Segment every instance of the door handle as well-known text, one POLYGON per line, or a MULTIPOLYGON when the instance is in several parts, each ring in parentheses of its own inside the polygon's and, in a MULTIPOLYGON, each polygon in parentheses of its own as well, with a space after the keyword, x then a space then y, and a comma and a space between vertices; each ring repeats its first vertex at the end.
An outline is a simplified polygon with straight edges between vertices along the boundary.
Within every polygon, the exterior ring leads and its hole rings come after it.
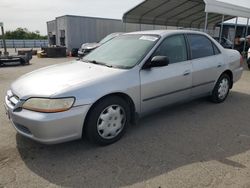
POLYGON ((222 67, 222 63, 219 63, 217 66, 217 68, 221 68, 222 67))
POLYGON ((191 71, 188 70, 184 72, 183 75, 183 76, 187 76, 191 74, 191 71))

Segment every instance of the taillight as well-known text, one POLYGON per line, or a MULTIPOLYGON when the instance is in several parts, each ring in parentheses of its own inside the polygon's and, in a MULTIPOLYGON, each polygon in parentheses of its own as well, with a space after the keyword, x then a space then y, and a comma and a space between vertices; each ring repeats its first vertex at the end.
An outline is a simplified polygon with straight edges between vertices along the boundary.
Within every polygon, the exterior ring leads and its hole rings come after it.
POLYGON ((240 65, 243 66, 244 62, 244 60, 242 56, 241 55, 240 61, 240 65))

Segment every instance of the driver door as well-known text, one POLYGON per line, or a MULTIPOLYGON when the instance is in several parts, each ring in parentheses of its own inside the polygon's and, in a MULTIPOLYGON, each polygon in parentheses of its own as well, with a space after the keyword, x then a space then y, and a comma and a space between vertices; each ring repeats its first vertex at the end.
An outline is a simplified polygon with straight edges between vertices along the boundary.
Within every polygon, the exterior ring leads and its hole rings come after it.
POLYGON ((188 53, 186 45, 186 41, 184 35, 172 35, 174 36, 167 37, 160 45, 151 57, 160 56, 167 56, 169 59, 169 65, 161 67, 153 67, 140 70, 141 86, 141 109, 142 113, 146 113, 155 109, 165 106, 169 104, 175 103, 181 100, 185 100, 191 96, 192 78, 192 65, 190 60, 188 60, 188 53))

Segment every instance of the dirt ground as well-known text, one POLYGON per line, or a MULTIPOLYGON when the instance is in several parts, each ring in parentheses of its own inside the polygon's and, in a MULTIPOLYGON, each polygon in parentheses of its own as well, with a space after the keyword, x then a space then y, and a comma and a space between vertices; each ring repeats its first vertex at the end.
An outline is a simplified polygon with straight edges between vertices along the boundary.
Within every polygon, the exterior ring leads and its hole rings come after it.
POLYGON ((82 140, 51 146, 43 145, 18 135, 6 117, 3 106, 4 96, 11 83, 19 76, 38 68, 71 60, 73 58, 49 59, 39 59, 34 57, 29 66, 12 66, 0 67, 0 183, 0 187, 123 187, 147 187, 151 188, 178 187, 203 187, 250 188, 250 71, 245 70, 242 79, 234 87, 224 104, 213 104, 205 99, 201 99, 164 109, 140 120, 138 125, 131 126, 127 133, 118 143, 105 147, 96 147, 82 140))

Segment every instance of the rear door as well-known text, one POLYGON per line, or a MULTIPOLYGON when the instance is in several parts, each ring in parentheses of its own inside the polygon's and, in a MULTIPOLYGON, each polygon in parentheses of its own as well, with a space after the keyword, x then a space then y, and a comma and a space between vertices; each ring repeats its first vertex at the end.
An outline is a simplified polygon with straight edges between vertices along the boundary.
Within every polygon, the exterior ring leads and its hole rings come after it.
POLYGON ((192 63, 193 74, 192 75, 192 96, 197 96, 204 95, 210 93, 213 89, 215 83, 221 73, 223 69, 224 63, 223 57, 221 53, 217 47, 215 45, 207 36, 199 34, 188 34, 187 36, 189 43, 191 53, 192 63))
POLYGON ((183 100, 191 96, 192 74, 192 65, 190 60, 188 60, 188 54, 186 42, 184 35, 174 35, 166 38, 160 45, 151 57, 160 56, 167 56, 171 62, 168 66, 160 67, 156 67, 148 69, 143 69, 140 71, 141 85, 141 108, 143 113, 178 101, 183 100))

